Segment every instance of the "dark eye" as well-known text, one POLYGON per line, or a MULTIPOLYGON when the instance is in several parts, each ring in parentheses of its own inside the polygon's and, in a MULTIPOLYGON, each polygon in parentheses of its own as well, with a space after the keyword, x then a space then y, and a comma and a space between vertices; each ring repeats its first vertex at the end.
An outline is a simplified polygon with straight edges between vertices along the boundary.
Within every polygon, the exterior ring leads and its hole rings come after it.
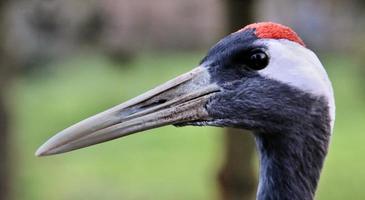
POLYGON ((260 70, 264 68, 268 65, 269 61, 269 58, 267 54, 262 50, 254 50, 256 51, 252 51, 251 55, 249 56, 249 60, 248 67, 254 70, 260 70))

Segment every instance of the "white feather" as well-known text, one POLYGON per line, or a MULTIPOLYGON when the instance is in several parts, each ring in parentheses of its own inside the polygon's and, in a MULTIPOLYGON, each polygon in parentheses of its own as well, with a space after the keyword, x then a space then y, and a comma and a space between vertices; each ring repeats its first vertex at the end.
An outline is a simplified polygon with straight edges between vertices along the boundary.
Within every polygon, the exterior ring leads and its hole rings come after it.
POLYGON ((297 43, 284 39, 276 40, 278 39, 262 39, 257 42, 268 46, 268 52, 270 59, 269 65, 264 69, 260 71, 261 74, 272 79, 282 82, 310 93, 317 96, 324 96, 327 100, 328 103, 331 121, 331 129, 333 130, 335 115, 335 104, 333 91, 331 83, 325 70, 318 58, 313 52, 297 43))

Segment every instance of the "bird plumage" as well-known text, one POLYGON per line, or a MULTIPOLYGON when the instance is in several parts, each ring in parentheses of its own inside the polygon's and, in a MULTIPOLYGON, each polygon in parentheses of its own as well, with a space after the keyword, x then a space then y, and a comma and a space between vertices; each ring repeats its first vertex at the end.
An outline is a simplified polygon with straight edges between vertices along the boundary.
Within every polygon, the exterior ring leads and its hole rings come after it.
MULTIPOLYGON (((206 124, 225 127, 230 126, 252 130, 255 136, 260 157, 260 177, 258 194, 258 199, 313 199, 327 150, 334 123, 335 113, 334 99, 331 84, 323 67, 316 55, 310 50, 305 47, 300 39, 272 38, 267 38, 271 34, 266 33, 266 38, 258 38, 255 28, 259 26, 255 24, 230 35, 219 42, 211 50, 202 62, 210 66, 212 77, 217 79, 216 82, 227 91, 221 98, 217 97, 207 104, 207 109, 216 120, 206 124), (248 50, 263 47, 270 57, 270 61, 266 68, 252 73, 248 70, 239 71, 245 61, 234 59, 238 55, 247 54, 248 50), (213 64, 220 68, 224 67, 233 69, 211 70, 213 64), (229 80, 234 76, 234 81, 229 80), (232 74, 226 74, 231 70, 232 74), (229 98, 226 93, 230 93, 229 98)), ((272 23, 268 23, 268 27, 272 27, 272 23)), ((264 22, 261 26, 267 26, 264 22)))
POLYGON ((197 68, 170 81, 142 95, 83 121, 61 132, 52 138, 37 151, 37 155, 47 155, 65 152, 121 137, 137 132, 170 124, 181 126, 185 125, 231 127, 247 129, 253 131, 260 157, 260 178, 257 198, 261 200, 273 199, 309 200, 314 198, 320 174, 327 151, 335 117, 335 105, 331 84, 323 67, 316 55, 310 50, 306 48, 303 42, 296 33, 289 28, 282 25, 267 22, 250 25, 222 39, 210 49, 197 68))

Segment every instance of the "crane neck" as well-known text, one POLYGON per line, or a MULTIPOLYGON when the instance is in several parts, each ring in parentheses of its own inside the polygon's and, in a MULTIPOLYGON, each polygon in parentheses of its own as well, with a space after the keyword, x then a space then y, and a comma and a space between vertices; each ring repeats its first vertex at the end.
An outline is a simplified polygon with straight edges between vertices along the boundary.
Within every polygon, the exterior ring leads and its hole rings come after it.
POLYGON ((313 124, 305 125, 300 125, 300 127, 296 127, 281 133, 255 133, 257 146, 260 156, 260 172, 259 185, 257 195, 258 200, 290 199, 293 200, 313 200, 327 151, 331 133, 329 126, 323 126, 320 120, 314 120, 313 124))

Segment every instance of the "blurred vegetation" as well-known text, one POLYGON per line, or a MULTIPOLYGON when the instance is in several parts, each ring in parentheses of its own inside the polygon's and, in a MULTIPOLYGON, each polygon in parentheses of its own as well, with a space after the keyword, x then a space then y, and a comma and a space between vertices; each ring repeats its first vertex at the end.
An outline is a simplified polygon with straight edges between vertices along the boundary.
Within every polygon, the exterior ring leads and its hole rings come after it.
MULTIPOLYGON (((255 147, 256 147, 253 135, 247 130, 228 128, 225 130, 224 141, 225 145, 222 165, 217 176, 220 187, 221 200, 255 200, 258 182, 258 179, 255 175, 256 168, 255 163, 255 147)), ((241 29, 243 24, 250 24, 255 22, 254 18, 255 14, 254 7, 254 0, 248 0, 243 1, 235 0, 225 0, 227 31, 226 29, 227 34, 234 32, 241 29)))
MULTIPOLYGON (((13 124, 14 134, 12 138, 14 149, 13 163, 16 175, 14 191, 17 199, 37 200, 42 199, 62 200, 125 199, 160 199, 189 200, 217 199, 218 195, 215 175, 222 158, 221 128, 194 127, 176 128, 171 126, 148 131, 110 142, 54 157, 38 158, 33 156, 36 148, 52 135, 75 122, 135 96, 169 79, 190 69, 197 64, 203 53, 178 54, 166 54, 143 55, 122 67, 115 64, 100 56, 83 56, 47 67, 46 71, 34 73, 17 80, 9 93, 11 106, 15 110, 13 124)), ((322 58, 332 80, 336 94, 337 112, 336 123, 329 154, 322 175, 316 199, 320 200, 365 199, 363 188, 365 181, 365 161, 362 154, 365 150, 363 143, 365 136, 361 133, 365 128, 365 108, 362 77, 357 71, 356 65, 351 63, 351 59, 334 56, 322 58)))

